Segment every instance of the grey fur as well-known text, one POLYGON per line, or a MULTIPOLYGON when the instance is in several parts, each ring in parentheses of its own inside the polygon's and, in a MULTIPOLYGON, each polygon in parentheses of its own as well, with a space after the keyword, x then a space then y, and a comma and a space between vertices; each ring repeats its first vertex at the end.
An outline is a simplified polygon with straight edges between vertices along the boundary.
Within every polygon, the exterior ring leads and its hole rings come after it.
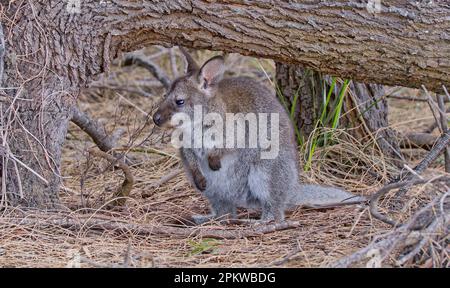
MULTIPOLYGON (((280 148, 278 157, 274 159, 260 159, 261 148, 207 149, 201 149, 181 148, 180 152, 187 175, 196 188, 208 199, 211 205, 211 214, 193 216, 195 222, 199 224, 214 218, 225 217, 236 218, 236 207, 251 208, 258 208, 262 210, 261 221, 283 220, 285 210, 293 206, 301 205, 305 206, 326 205, 346 201, 362 200, 362 197, 352 199, 353 195, 342 190, 314 185, 299 185, 299 173, 296 142, 294 136, 294 130, 287 113, 277 99, 272 91, 250 78, 240 77, 223 79, 215 85, 208 86, 203 84, 202 68, 197 71, 192 71, 187 75, 174 81, 171 88, 155 114, 159 126, 164 126, 176 112, 184 112, 192 116, 193 110, 193 105, 202 105, 205 112, 215 112, 224 116, 227 113, 279 113, 280 148), (218 167, 212 168, 210 160, 211 155, 220 161, 218 167), (173 102, 182 98, 186 103, 181 107, 177 107, 173 102)), ((217 56, 214 63, 217 67, 217 56)))

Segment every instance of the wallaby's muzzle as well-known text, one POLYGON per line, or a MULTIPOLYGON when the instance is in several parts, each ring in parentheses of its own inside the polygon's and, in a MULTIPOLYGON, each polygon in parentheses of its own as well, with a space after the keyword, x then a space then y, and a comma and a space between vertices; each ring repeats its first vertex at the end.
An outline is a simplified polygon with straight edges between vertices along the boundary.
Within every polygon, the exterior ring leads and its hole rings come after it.
POLYGON ((170 104, 168 104, 165 102, 163 102, 156 111, 153 116, 153 122, 159 127, 166 128, 170 128, 170 120, 174 112, 170 104))
POLYGON ((157 111, 153 116, 153 122, 156 124, 154 125, 160 126, 161 124, 161 114, 157 111))

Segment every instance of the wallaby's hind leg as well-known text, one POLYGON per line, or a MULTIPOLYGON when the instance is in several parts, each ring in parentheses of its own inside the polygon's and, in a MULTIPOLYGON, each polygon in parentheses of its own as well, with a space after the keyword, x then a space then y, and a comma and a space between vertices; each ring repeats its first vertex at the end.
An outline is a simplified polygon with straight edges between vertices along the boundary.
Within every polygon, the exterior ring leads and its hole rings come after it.
POLYGON ((236 207, 233 203, 226 201, 215 199, 210 199, 210 202, 212 211, 210 214, 204 215, 193 215, 192 218, 195 223, 195 224, 199 225, 212 220, 220 218, 220 220, 236 219, 237 215, 236 211, 236 207), (229 215, 226 217, 222 217, 226 215, 229 215))
POLYGON ((278 203, 263 203, 262 208, 261 221, 266 222, 275 221, 279 222, 284 220, 284 209, 283 205, 279 205, 278 203))
POLYGON ((248 183, 252 197, 257 198, 262 210, 261 218, 261 222, 278 221, 284 221, 284 209, 285 189, 284 185, 278 185, 278 183, 272 183, 274 180, 269 178, 279 176, 274 174, 278 171, 272 171, 266 166, 257 167, 253 166, 250 170, 248 179, 248 183))

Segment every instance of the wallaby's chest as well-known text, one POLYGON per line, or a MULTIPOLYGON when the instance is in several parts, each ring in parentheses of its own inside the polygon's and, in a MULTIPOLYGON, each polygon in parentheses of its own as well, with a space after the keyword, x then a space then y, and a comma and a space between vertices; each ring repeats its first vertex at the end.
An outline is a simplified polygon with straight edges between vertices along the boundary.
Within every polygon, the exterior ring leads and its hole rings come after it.
POLYGON ((242 207, 247 207, 248 197, 249 193, 248 182, 249 164, 242 161, 242 160, 238 151, 227 153, 221 158, 221 168, 215 171, 210 168, 208 163, 207 150, 205 149, 194 149, 194 153, 197 157, 198 165, 202 174, 205 178, 207 183, 204 193, 207 197, 211 197, 218 196, 218 197, 228 199, 233 202, 242 207))

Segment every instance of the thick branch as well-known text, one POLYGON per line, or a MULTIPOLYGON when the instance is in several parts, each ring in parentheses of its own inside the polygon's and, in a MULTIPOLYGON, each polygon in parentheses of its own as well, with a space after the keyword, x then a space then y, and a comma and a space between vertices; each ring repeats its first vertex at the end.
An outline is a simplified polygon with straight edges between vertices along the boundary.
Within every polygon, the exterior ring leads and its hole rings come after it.
POLYGON ((297 3, 278 1, 276 6, 266 1, 203 1, 197 0, 187 1, 179 0, 154 3, 150 1, 131 3, 127 1, 114 1, 109 9, 100 8, 96 0, 83 1, 83 6, 87 13, 94 10, 101 17, 91 17, 100 23, 99 33, 108 33, 114 31, 112 38, 112 55, 119 50, 131 50, 144 45, 174 43, 188 47, 235 52, 247 55, 270 58, 280 62, 301 65, 327 74, 353 79, 360 82, 417 87, 424 83, 433 91, 442 90, 442 85, 450 86, 450 22, 448 18, 450 7, 446 1, 433 1, 395 0, 382 2, 381 13, 370 13, 367 8, 367 2, 346 0, 332 1, 304 1, 297 3))
POLYGON ((4 67, 4 62, 5 48, 5 44, 3 31, 3 27, 1 23, 0 24, 0 87, 2 87, 2 83, 4 67))
POLYGON ((103 127, 101 127, 93 120, 89 118, 86 114, 81 111, 76 107, 73 107, 73 112, 72 116, 71 121, 88 134, 99 148, 101 150, 105 152, 112 150, 115 146, 115 142, 113 138, 109 137, 103 127))
POLYGON ((402 137, 399 142, 400 147, 408 149, 409 148, 422 148, 428 150, 432 148, 436 141, 438 137, 435 136, 429 133, 411 132, 413 133, 408 133, 402 136, 402 137))
POLYGON ((146 69, 158 80, 163 84, 164 88, 168 89, 170 86, 171 81, 164 71, 160 69, 158 65, 154 64, 151 60, 145 58, 147 57, 138 51, 133 53, 129 53, 125 56, 123 61, 122 66, 127 66, 132 65, 134 64, 146 69))
MULTIPOLYGON (((439 109, 440 121, 441 130, 445 133, 447 133, 448 129, 448 118, 446 114, 446 110, 444 100, 444 95, 437 95, 437 99, 439 109)), ((444 151, 445 165, 445 171, 450 174, 450 148, 447 146, 444 151)))

